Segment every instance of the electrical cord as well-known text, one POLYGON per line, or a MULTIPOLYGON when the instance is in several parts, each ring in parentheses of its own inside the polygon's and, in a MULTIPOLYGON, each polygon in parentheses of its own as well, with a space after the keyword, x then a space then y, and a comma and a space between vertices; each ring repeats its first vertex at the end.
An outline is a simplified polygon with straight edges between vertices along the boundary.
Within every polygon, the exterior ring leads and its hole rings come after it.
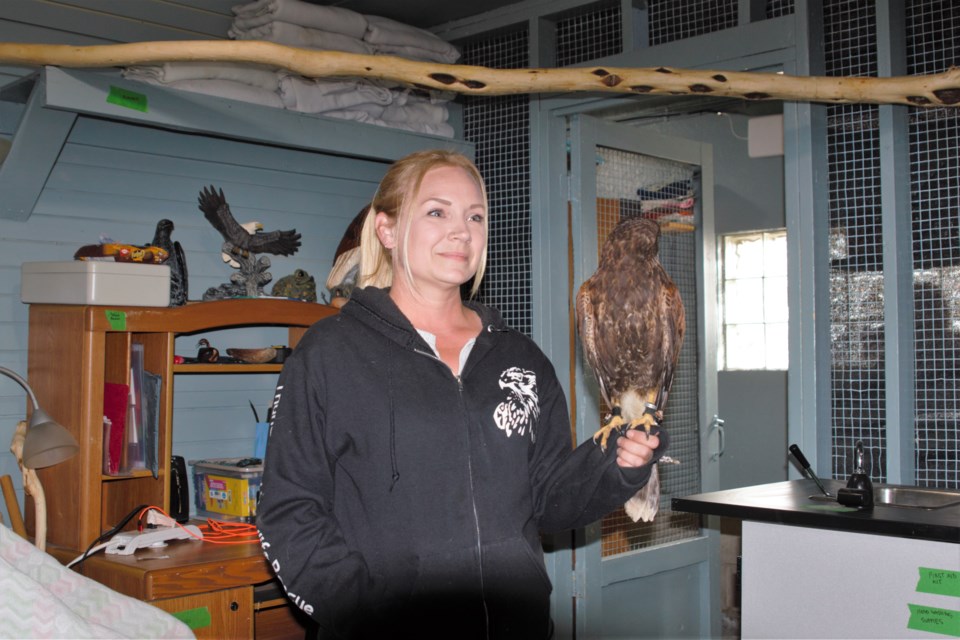
POLYGON ((72 567, 81 563, 92 554, 107 546, 106 543, 98 547, 101 542, 107 541, 123 529, 130 520, 149 505, 141 504, 126 515, 118 524, 108 531, 102 534, 93 541, 83 553, 68 564, 67 567, 72 567))

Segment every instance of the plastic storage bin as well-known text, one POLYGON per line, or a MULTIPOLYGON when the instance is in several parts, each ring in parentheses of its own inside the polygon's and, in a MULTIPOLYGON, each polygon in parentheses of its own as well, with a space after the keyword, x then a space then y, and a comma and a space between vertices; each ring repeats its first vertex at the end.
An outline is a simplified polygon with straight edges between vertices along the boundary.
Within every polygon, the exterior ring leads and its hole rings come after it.
POLYGON ((245 522, 254 522, 256 515, 256 504, 259 492, 263 468, 262 464, 248 464, 249 458, 233 458, 190 461, 193 470, 196 517, 245 522))
POLYGON ((166 265, 96 261, 64 261, 60 262, 24 262, 21 267, 21 302, 26 303, 44 303, 167 307, 170 302, 170 267, 166 265))

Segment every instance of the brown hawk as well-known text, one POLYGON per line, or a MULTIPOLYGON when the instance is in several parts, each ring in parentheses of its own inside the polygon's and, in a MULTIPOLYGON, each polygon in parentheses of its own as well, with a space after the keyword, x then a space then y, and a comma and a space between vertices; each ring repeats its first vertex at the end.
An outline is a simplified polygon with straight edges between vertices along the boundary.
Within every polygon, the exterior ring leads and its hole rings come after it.
MULTIPOLYGON (((611 411, 609 419, 593 438, 604 449, 613 430, 643 427, 646 432, 660 425, 679 355, 685 330, 685 312, 678 289, 658 260, 659 224, 650 219, 631 218, 620 222, 609 235, 604 244, 596 272, 581 285, 576 300, 577 325, 586 360, 594 372, 604 399, 611 411)), ((624 505, 632 520, 651 521, 658 511, 660 490, 659 475, 655 465, 648 484, 624 505)))

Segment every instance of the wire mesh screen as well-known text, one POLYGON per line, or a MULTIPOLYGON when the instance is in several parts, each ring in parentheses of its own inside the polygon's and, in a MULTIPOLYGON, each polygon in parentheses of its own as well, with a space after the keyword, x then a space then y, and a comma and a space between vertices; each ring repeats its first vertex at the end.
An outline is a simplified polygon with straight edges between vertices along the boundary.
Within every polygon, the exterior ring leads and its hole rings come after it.
MULTIPOLYGON (((853 446, 860 439, 871 455, 873 480, 885 481, 885 414, 883 266, 882 262, 883 244, 881 220, 878 111, 875 105, 834 105, 828 107, 828 129, 827 133, 830 223, 833 242, 830 275, 831 319, 832 477, 847 477, 853 472, 853 446)), ((877 74, 875 4, 832 0, 824 3, 825 59, 827 76, 873 76, 877 74)))
MULTIPOLYGON (((464 138, 476 144, 476 163, 486 182, 490 208, 487 268, 478 297, 484 302, 499 309, 507 323, 529 336, 532 329, 531 298, 531 262, 529 97, 524 95, 489 97, 467 97, 464 101, 464 138)), ((528 66, 528 37, 525 29, 462 46, 461 63, 496 68, 522 68, 528 66)))
POLYGON ((733 27, 738 24, 738 0, 648 0, 649 38, 651 46, 680 40, 733 27))
POLYGON ((621 53, 622 49, 622 20, 620 4, 610 6, 591 7, 586 11, 580 11, 575 14, 557 21, 556 28, 557 45, 556 50, 558 68, 621 53))
MULTIPOLYGON (((960 230, 960 197, 957 186, 960 182, 960 117, 955 109, 927 109, 911 108, 909 128, 913 241, 915 332, 915 464, 917 485, 946 488, 960 488, 960 467, 958 463, 960 407, 957 395, 960 352, 960 230)), ((909 74, 926 74, 944 71, 960 63, 960 7, 956 2, 928 1, 906 3, 907 62, 909 74)))
POLYGON ((794 12, 794 0, 767 0, 766 14, 767 18, 773 18, 788 15, 792 15, 794 12))
MULTIPOLYGON (((661 226, 659 249, 660 261, 680 290, 686 309, 686 335, 674 381, 664 413, 663 428, 670 432, 670 455, 680 461, 680 465, 658 464, 661 480, 661 505, 659 513, 652 523, 633 523, 621 508, 603 519, 601 551, 603 557, 700 535, 698 515, 671 511, 669 497, 697 493, 701 489, 698 420, 698 386, 696 257, 698 249, 696 232, 699 179, 697 167, 601 146, 598 150, 597 183, 598 240, 600 245, 620 220, 640 216, 658 220, 661 226)), ((602 401, 598 398, 602 414, 607 413, 602 401)), ((600 428, 602 415, 598 415, 596 427, 600 428)))

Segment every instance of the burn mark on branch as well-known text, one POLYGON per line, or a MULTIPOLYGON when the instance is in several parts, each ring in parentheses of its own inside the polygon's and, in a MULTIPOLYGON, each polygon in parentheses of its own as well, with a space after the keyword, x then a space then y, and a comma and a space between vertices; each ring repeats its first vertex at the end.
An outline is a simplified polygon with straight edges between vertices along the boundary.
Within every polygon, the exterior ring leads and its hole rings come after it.
POLYGON ((960 88, 954 87, 954 88, 935 90, 933 92, 936 97, 945 105, 953 105, 960 104, 960 88))
POLYGON ((658 67, 660 68, 655 69, 655 72, 665 74, 671 74, 674 72, 673 71, 667 68, 663 67, 658 67))
POLYGON ((470 89, 482 89, 488 86, 484 82, 477 80, 463 80, 463 85, 470 89))
POLYGON ((727 77, 721 74, 716 74, 712 76, 713 77, 711 78, 718 82, 727 82, 727 77))
POLYGON ((649 93, 653 91, 655 87, 648 85, 634 85, 628 88, 635 93, 649 93))
POLYGON ((712 88, 704 84, 694 84, 689 86, 689 90, 693 93, 709 93, 714 90, 712 88))
POLYGON ((619 76, 614 74, 612 75, 608 75, 602 79, 602 84, 603 84, 609 87, 614 87, 618 85, 622 82, 622 78, 619 76))
POLYGON ((604 77, 610 74, 605 69, 599 68, 592 71, 592 75, 596 75, 600 77, 604 77))
POLYGON ((906 100, 912 104, 920 106, 924 106, 929 105, 931 101, 927 97, 923 96, 906 96, 906 100))
POLYGON ((771 98, 770 94, 763 92, 752 92, 746 93, 743 97, 748 100, 766 100, 771 98))
POLYGON ((428 76, 433 80, 442 84, 449 85, 454 84, 456 80, 455 76, 449 74, 441 73, 433 73, 428 76))

